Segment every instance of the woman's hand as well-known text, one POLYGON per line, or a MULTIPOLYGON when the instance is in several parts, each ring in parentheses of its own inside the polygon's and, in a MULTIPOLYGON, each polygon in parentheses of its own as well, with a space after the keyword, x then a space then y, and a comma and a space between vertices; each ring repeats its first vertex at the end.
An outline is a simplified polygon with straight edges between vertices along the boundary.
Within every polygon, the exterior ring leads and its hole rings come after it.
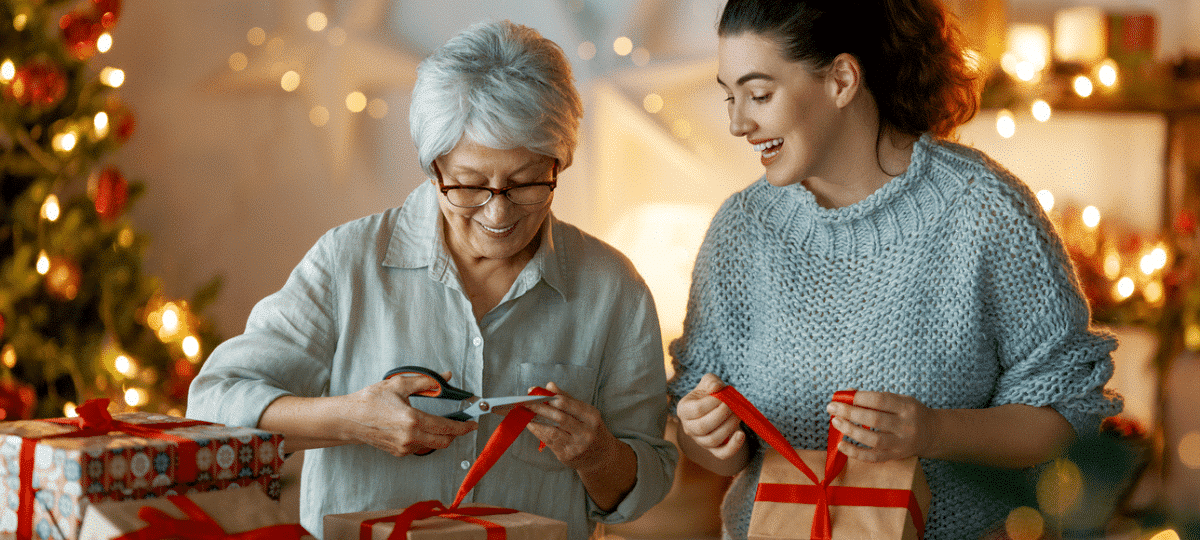
POLYGON ((557 395, 546 403, 538 402, 524 405, 541 418, 547 420, 551 424, 535 422, 528 423, 527 429, 548 447, 563 464, 582 472, 602 468, 618 444, 622 444, 606 427, 597 408, 574 398, 557 386, 555 382, 549 382, 545 388, 557 395))
POLYGON ((552 450, 559 461, 576 471, 593 502, 604 511, 613 511, 632 489, 636 482, 638 465, 637 456, 631 447, 614 436, 604 423, 599 410, 587 403, 577 400, 560 388, 553 382, 546 384, 546 388, 557 395, 548 402, 525 404, 534 413, 553 424, 530 422, 526 428, 552 450))
POLYGON ((689 437, 700 447, 708 451, 719 460, 729 459, 739 452, 746 441, 746 434, 741 428, 741 421, 725 403, 710 394, 726 386, 715 374, 705 374, 696 387, 679 401, 677 411, 683 433, 689 437))
MULTIPOLYGON (((436 383, 425 377, 395 376, 374 384, 347 396, 346 419, 352 438, 380 449, 398 457, 410 454, 421 454, 429 451, 448 447, 456 437, 469 433, 477 428, 477 423, 473 421, 461 422, 422 412, 409 404, 409 397, 418 392, 436 388, 436 383)), ((451 374, 447 372, 442 374, 446 380, 450 380, 451 374)))
POLYGON ((913 456, 928 457, 934 443, 937 439, 937 412, 910 396, 883 392, 857 391, 852 405, 836 402, 830 403, 826 410, 833 416, 833 425, 845 435, 870 448, 859 447, 843 440, 839 444, 838 449, 849 457, 870 462, 881 462, 913 456))

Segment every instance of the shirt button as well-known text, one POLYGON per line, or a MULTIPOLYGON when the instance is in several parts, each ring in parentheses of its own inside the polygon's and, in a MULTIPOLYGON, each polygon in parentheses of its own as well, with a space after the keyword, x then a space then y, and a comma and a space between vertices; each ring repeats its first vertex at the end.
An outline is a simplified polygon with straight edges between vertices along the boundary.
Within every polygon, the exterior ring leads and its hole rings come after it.
POLYGON ((460 463, 460 467, 464 470, 468 470, 471 464, 468 460, 464 460, 460 463))
POLYGON ((483 341, 481 337, 476 337, 472 340, 473 345, 477 347, 481 345, 483 341))

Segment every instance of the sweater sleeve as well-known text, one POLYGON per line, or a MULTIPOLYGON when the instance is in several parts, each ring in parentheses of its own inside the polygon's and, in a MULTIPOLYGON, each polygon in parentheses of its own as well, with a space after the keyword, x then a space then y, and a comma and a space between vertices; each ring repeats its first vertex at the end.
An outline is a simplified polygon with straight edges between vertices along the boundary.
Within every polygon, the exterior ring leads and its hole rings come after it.
POLYGON ((979 199, 979 226, 984 258, 981 275, 985 309, 984 316, 1000 361, 1001 372, 991 404, 995 406, 1013 403, 1052 407, 1066 418, 1078 434, 1095 431, 1103 418, 1121 412, 1121 398, 1105 387, 1113 372, 1111 353, 1116 347, 1116 338, 1091 328, 1089 307, 1081 292, 1074 268, 1058 236, 1028 188, 1013 177, 1004 174, 993 190, 981 188, 988 195, 979 199))
POLYGON ((188 400, 188 417, 231 425, 256 427, 263 411, 276 399, 285 395, 316 397, 323 395, 329 380, 330 364, 337 339, 333 276, 339 273, 331 266, 338 258, 330 236, 326 235, 307 254, 293 271, 282 289, 258 302, 250 314, 245 332, 222 343, 214 350, 191 385, 188 400))
POLYGON ((728 383, 733 383, 726 368, 728 351, 740 350, 732 345, 735 341, 744 339, 744 334, 729 330, 736 327, 735 321, 744 319, 730 303, 722 300, 721 290, 730 273, 720 271, 731 258, 736 259, 737 243, 737 194, 725 202, 715 216, 700 247, 693 270, 682 336, 672 341, 669 346, 674 375, 668 385, 673 410, 679 399, 691 391, 706 373, 713 373, 728 383))

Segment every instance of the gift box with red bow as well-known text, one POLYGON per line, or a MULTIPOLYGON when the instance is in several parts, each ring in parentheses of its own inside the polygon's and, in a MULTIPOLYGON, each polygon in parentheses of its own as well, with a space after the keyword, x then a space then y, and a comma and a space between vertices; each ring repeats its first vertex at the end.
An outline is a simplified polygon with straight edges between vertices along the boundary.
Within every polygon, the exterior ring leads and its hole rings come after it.
MULTIPOLYGON (((417 502, 404 509, 367 511, 326 515, 323 519, 324 536, 331 539, 388 540, 567 540, 568 525, 564 522, 506 508, 475 504, 462 504, 466 496, 516 439, 535 415, 523 406, 517 405, 504 419, 489 438, 479 457, 468 471, 453 502, 448 507, 435 500, 417 502)), ((545 389, 538 387, 530 391, 531 395, 554 395, 545 389)))
POLYGON ((0 535, 12 535, 18 540, 41 538, 75 538, 88 504, 218 490, 233 486, 252 487, 278 496, 279 470, 283 463, 283 435, 250 428, 239 428, 149 413, 108 414, 108 400, 92 400, 77 408, 79 417, 0 422, 0 513, 0 535))
POLYGON ((135 501, 107 502, 89 505, 80 528, 79 540, 314 540, 279 503, 257 489, 229 489, 218 491, 135 501))
MULTIPOLYGON (((742 421, 770 446, 764 457, 748 531, 748 540, 810 539, 815 540, 916 540, 923 537, 925 519, 931 500, 931 494, 922 469, 916 457, 880 463, 871 463, 849 459, 836 448, 843 435, 830 424, 827 450, 794 450, 781 433, 743 396, 730 385, 712 394, 727 404, 742 421)), ((835 392, 834 400, 853 404, 853 391, 835 392)))
POLYGON ((329 515, 324 517, 324 533, 327 538, 369 540, 386 540, 397 537, 409 540, 490 540, 503 533, 506 540, 566 540, 568 528, 565 522, 514 510, 475 504, 464 504, 451 511, 439 505, 418 503, 401 512, 392 510, 374 511, 329 515), (397 527, 404 527, 403 535, 393 536, 397 527))

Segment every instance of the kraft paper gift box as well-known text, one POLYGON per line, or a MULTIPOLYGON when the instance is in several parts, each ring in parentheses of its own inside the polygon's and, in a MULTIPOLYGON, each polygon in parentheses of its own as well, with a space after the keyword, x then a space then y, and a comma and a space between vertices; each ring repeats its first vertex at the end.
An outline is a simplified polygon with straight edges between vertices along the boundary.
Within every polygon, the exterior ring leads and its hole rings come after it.
MULTIPOLYGON (((567 540, 567 529, 565 522, 522 512, 516 512, 494 515, 466 516, 452 511, 442 516, 425 518, 414 522, 403 538, 410 540, 485 540, 489 538, 488 527, 501 528, 506 534, 507 540, 567 540)), ((388 519, 370 525, 370 536, 362 536, 361 531, 363 521, 398 516, 401 510, 368 511, 324 516, 324 536, 330 539, 363 540, 387 540, 393 533, 395 523, 388 519)), ((459 508, 465 512, 471 509, 504 509, 478 504, 464 504, 459 508)))
MULTIPOLYGON (((830 424, 826 451, 796 450, 768 419, 732 386, 727 386, 711 394, 720 399, 771 448, 765 452, 747 536, 749 540, 809 539, 816 540, 915 540, 923 537, 925 520, 931 500, 931 494, 919 461, 915 457, 881 463, 871 463, 850 459, 836 448, 843 434, 830 424)), ((853 404, 854 391, 834 392, 833 401, 853 404)))
POLYGON ((18 540, 49 538, 74 539, 88 504, 216 490, 234 486, 253 487, 278 497, 280 468, 283 463, 283 435, 251 428, 239 428, 150 413, 127 413, 110 416, 107 410, 107 400, 92 400, 77 408, 80 417, 0 422, 0 527, 0 537, 12 537, 18 540))
POLYGON ((208 538, 237 534, 247 540, 314 540, 277 501, 270 498, 260 489, 232 489, 133 501, 107 502, 89 505, 80 528, 79 540, 127 540, 174 539, 180 530, 211 534, 208 538))
MULTIPOLYGON (((916 457, 879 463, 848 460, 840 474, 829 483, 829 515, 833 540, 915 540, 921 537, 923 518, 928 512, 931 496, 924 474, 916 457), (908 506, 909 501, 914 499, 920 512, 916 521, 908 506)), ((813 523, 817 517, 817 503, 772 502, 789 499, 812 500, 812 495, 819 487, 777 451, 767 450, 759 480, 759 489, 753 508, 747 540, 812 539, 813 523)), ((828 452, 798 450, 799 457, 814 471, 824 472, 828 452)))

